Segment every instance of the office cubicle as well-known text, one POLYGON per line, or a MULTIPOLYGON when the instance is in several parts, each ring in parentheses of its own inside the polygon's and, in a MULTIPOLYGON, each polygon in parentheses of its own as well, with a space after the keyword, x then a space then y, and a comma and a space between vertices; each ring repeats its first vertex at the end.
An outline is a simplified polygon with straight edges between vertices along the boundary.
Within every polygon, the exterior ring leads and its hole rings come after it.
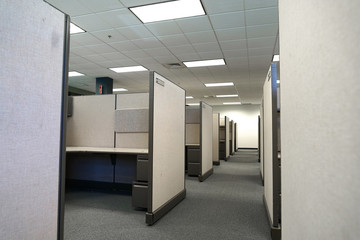
POLYGON ((259 149, 260 149, 259 153, 260 161, 260 174, 263 186, 264 184, 264 106, 264 100, 262 99, 260 107, 260 132, 259 130, 260 136, 259 149))
POLYGON ((219 147, 220 137, 219 138, 220 132, 220 114, 218 113, 214 113, 213 116, 213 133, 212 137, 213 141, 213 145, 212 150, 213 154, 213 165, 220 165, 219 151, 219 147))
POLYGON ((237 128, 237 124, 235 121, 234 126, 234 151, 236 152, 238 151, 237 140, 238 132, 237 128))
POLYGON ((67 178, 73 182, 88 183, 106 183, 102 186, 114 188, 132 185, 132 201, 134 207, 146 208, 146 222, 150 226, 186 196, 184 174, 179 174, 180 170, 184 172, 185 110, 185 91, 155 72, 150 72, 150 92, 129 94, 84 96, 73 97, 73 113, 68 119, 67 149, 68 155, 67 178), (168 136, 174 136, 170 140, 168 136))
POLYGON ((268 215, 271 227, 271 232, 273 239, 279 239, 281 232, 280 226, 281 216, 281 188, 280 169, 281 161, 280 163, 279 142, 278 130, 279 128, 279 116, 277 100, 277 94, 278 90, 277 85, 277 63, 272 63, 265 81, 263 89, 263 100, 264 134, 264 154, 263 158, 264 164, 264 202, 268 215))
POLYGON ((229 119, 226 115, 224 118, 220 118, 219 135, 219 159, 227 161, 230 155, 229 152, 230 152, 229 145, 229 119))
POLYGON ((63 207, 63 187, 61 183, 65 143, 64 135, 66 118, 69 40, 69 17, 42 1, 32 0, 20 0, 16 1, 1 1, 1 13, 0 17, 1 25, 1 59, 0 70, 1 74, 0 115, 0 151, 1 155, 0 184, 1 206, 0 233, 1 239, 62 239, 63 207))
POLYGON ((234 120, 231 120, 229 123, 229 154, 232 155, 234 154, 235 150, 235 124, 234 120))
POLYGON ((213 161, 212 151, 213 145, 213 135, 212 137, 213 129, 213 116, 212 107, 204 102, 200 102, 199 108, 187 107, 186 112, 186 152, 187 164, 188 168, 187 171, 189 176, 198 176, 199 181, 203 181, 213 173, 212 163, 213 161))

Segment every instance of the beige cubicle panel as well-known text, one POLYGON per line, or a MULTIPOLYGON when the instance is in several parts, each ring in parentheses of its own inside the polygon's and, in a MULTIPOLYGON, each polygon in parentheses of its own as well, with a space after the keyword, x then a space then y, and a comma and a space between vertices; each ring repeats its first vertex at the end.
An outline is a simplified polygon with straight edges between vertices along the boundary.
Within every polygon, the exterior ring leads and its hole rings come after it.
POLYGON ((116 135, 115 142, 115 148, 128 148, 143 149, 148 148, 149 117, 149 93, 135 93, 133 94, 120 94, 116 95, 115 128, 116 135))
POLYGON ((198 180, 203 181, 213 173, 213 155, 212 157, 213 151, 212 152, 213 142, 213 138, 212 134, 213 128, 213 112, 212 107, 204 102, 200 101, 201 119, 201 126, 200 141, 201 163, 201 177, 200 175, 198 180))
POLYGON ((66 136, 67 146, 76 147, 103 147, 114 148, 114 127, 115 111, 114 113, 115 105, 115 95, 90 95, 88 96, 78 96, 72 97, 72 104, 73 112, 72 116, 67 118, 67 132, 66 136))
POLYGON ((360 69, 358 65, 360 61, 359 43, 360 35, 359 26, 360 0, 332 1, 318 0, 314 6, 312 1, 279 1, 280 32, 281 74, 281 124, 282 164, 281 168, 282 186, 282 239, 303 240, 301 239, 316 240, 320 239, 333 240, 343 239, 358 240, 360 235, 360 174, 360 151, 359 144, 360 122, 360 69))
POLYGON ((150 118, 149 141, 149 180, 148 203, 146 218, 146 223, 151 225, 170 210, 186 196, 184 171, 185 173, 185 91, 164 77, 154 72, 150 72, 150 101, 149 108, 150 118))
POLYGON ((219 143, 220 139, 219 134, 220 136, 220 128, 219 130, 220 124, 220 114, 218 113, 213 113, 213 132, 212 136, 213 144, 212 150, 213 160, 213 164, 216 165, 220 165, 219 150, 219 143))
POLYGON ((260 107, 260 143, 259 141, 260 147, 260 153, 259 151, 260 157, 260 173, 263 185, 264 183, 264 110, 263 105, 264 107, 264 103, 263 98, 260 107))
POLYGON ((194 108, 186 107, 186 135, 185 133, 186 139, 186 145, 200 145, 200 131, 201 133, 200 126, 200 121, 201 123, 200 116, 200 109, 198 108, 194 108))
POLYGON ((1 9, 0 20, 1 24, 0 53, 1 59, 0 70, 1 74, 0 115, 0 151, 1 157, 0 180, 0 201, 1 205, 0 232, 0 239, 62 239, 63 233, 63 186, 61 182, 64 163, 64 137, 66 125, 67 87, 69 28, 70 18, 41 0, 18 0, 16 1, 0 1, 1 9))
POLYGON ((225 117, 225 133, 226 131, 225 138, 225 155, 226 161, 230 156, 230 121, 228 117, 226 115, 225 117))

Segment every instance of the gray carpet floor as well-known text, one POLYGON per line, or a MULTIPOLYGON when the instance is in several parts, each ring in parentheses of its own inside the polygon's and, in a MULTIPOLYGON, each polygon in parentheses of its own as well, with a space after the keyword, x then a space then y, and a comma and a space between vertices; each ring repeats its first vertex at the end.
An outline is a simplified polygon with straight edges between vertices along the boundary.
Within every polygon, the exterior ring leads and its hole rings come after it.
POLYGON ((104 193, 92 191, 67 191, 65 205, 65 227, 64 234, 66 240, 82 240, 145 239, 158 240, 193 239, 199 240, 203 239, 212 240, 219 239, 270 240, 270 229, 263 202, 263 188, 259 174, 259 164, 257 160, 257 151, 243 150, 235 153, 227 162, 221 161, 221 166, 214 166, 214 173, 205 182, 199 182, 197 178, 187 177, 186 182, 187 195, 185 199, 155 224, 151 226, 145 225, 145 212, 134 210, 131 206, 131 196, 112 193, 104 193))

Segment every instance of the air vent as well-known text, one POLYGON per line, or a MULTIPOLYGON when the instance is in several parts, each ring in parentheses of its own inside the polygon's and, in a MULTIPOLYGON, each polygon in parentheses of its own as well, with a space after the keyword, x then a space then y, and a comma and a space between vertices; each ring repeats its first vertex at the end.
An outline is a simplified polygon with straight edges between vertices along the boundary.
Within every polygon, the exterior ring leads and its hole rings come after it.
POLYGON ((163 66, 169 69, 176 69, 185 68, 185 65, 181 63, 166 63, 161 65, 163 65, 163 66))

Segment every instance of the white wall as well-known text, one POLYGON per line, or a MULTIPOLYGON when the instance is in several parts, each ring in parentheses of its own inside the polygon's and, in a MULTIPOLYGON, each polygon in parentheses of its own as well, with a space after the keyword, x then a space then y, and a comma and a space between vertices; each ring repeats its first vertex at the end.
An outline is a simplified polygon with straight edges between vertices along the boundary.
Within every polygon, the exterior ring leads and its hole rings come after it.
POLYGON ((258 116, 260 113, 260 105, 236 105, 232 106, 213 106, 213 113, 220 113, 220 117, 228 116, 232 120, 237 123, 237 148, 258 148, 258 116))
POLYGON ((279 0, 280 31, 281 111, 281 119, 282 203, 282 240, 316 240, 359 239, 360 233, 360 150, 359 146, 360 126, 360 70, 359 66, 360 58, 360 27, 360 0, 337 1, 319 0, 288 1, 279 0))

